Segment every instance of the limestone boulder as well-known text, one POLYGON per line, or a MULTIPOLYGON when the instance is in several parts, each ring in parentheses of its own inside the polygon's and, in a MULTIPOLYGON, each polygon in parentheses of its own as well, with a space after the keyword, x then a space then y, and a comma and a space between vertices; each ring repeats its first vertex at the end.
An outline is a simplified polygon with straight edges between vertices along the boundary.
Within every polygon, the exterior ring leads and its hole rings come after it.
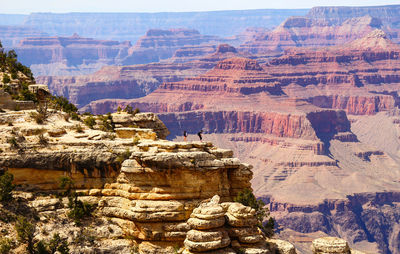
POLYGON ((286 241, 278 239, 267 239, 266 241, 269 246, 269 247, 272 252, 276 251, 275 252, 283 254, 296 254, 296 250, 293 244, 290 243, 286 241))
POLYGON ((349 254, 351 253, 350 248, 348 244, 345 240, 335 237, 322 237, 324 238, 319 238, 314 240, 312 243, 312 250, 314 254, 349 254))

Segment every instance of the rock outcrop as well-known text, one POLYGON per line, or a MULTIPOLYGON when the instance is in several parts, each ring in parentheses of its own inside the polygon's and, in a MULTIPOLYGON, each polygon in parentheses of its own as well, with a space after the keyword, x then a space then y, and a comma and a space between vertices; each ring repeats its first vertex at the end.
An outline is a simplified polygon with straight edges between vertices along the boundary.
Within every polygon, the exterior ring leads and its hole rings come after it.
MULTIPOLYGON (((116 126, 124 126, 135 125, 137 130, 143 130, 146 135, 137 131, 135 135, 115 137, 100 130, 101 126, 95 125, 93 130, 81 126, 80 134, 74 131, 80 123, 72 120, 66 122, 60 113, 52 112, 44 125, 34 124, 27 111, 11 112, 2 113, 3 126, 0 137, 1 143, 0 164, 1 168, 13 174, 15 183, 20 186, 19 190, 49 192, 56 191, 60 188, 58 182, 60 177, 69 176, 81 193, 81 198, 98 207, 96 213, 110 219, 118 232, 134 239, 141 253, 157 253, 161 250, 166 253, 172 253, 175 245, 181 246, 194 220, 206 218, 208 213, 200 208, 192 213, 198 217, 189 219, 192 212, 202 201, 215 195, 219 195, 222 201, 231 201, 243 189, 250 188, 251 166, 232 157, 232 151, 215 147, 209 142, 173 142, 155 138, 148 134, 151 127, 159 138, 167 136, 167 130, 154 114, 140 113, 133 116, 126 113, 118 113, 111 115, 112 123, 116 126), (6 142, 11 134, 15 137, 16 142, 6 142), (123 157, 127 150, 129 157, 123 157), (46 141, 37 142, 38 138, 46 141)), ((41 204, 36 201, 39 212, 62 209, 63 203, 58 200, 41 204)), ((210 221, 217 228, 225 224, 225 210, 221 205, 215 204, 220 215, 210 212, 216 219, 210 221)), ((226 231, 226 238, 220 247, 228 246, 230 241, 226 231)), ((103 249, 106 242, 97 242, 103 249)), ((77 247, 78 252, 83 250, 77 247)))

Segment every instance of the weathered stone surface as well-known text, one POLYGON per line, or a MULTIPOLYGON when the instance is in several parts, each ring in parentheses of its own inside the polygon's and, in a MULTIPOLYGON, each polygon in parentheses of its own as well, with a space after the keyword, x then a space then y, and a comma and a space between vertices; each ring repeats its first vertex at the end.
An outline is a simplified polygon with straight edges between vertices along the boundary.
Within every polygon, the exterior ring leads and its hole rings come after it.
POLYGON ((193 237, 192 235, 192 239, 196 239, 198 241, 192 241, 188 239, 188 236, 185 240, 184 243, 186 248, 187 248, 191 251, 202 252, 220 249, 226 247, 230 244, 230 240, 228 235, 226 231, 222 229, 219 231, 220 235, 214 239, 209 241, 203 241, 203 239, 201 236, 193 237))
POLYGON ((344 240, 339 238, 333 237, 325 237, 323 238, 319 238, 314 240, 312 244, 312 248, 314 253, 317 254, 321 253, 322 254, 351 254, 350 249, 347 242, 344 240))
POLYGON ((272 251, 278 252, 282 254, 296 254, 296 250, 294 246, 294 245, 289 242, 283 240, 277 239, 268 238, 267 237, 266 242, 271 250, 272 251))
POLYGON ((121 138, 127 139, 136 137, 139 139, 145 139, 156 140, 157 137, 155 132, 151 129, 129 128, 116 128, 115 131, 118 137, 121 138))

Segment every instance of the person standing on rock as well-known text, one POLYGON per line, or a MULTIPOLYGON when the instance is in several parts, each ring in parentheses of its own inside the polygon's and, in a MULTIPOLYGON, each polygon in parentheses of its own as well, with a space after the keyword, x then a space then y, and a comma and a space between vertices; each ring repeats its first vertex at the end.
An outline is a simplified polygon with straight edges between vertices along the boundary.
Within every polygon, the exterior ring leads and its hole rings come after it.
POLYGON ((183 133, 185 143, 187 141, 187 137, 188 135, 186 129, 183 133))
POLYGON ((203 130, 202 130, 196 134, 199 136, 200 141, 202 141, 202 136, 203 130))

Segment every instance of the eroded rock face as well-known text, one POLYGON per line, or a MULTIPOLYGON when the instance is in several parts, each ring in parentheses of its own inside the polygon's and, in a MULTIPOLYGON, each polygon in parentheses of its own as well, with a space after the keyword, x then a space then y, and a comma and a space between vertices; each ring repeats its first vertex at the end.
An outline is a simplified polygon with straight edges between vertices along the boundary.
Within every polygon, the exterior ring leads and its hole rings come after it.
MULTIPOLYGON (((212 243, 193 247, 196 251, 226 247, 230 242, 227 231, 221 228, 225 225, 225 209, 219 204, 219 200, 230 201, 242 190, 249 187, 252 174, 250 165, 241 163, 238 159, 232 157, 232 151, 216 148, 209 142, 173 142, 154 138, 155 133, 159 136, 166 136, 166 128, 153 113, 140 113, 133 115, 125 113, 116 113, 111 115, 114 123, 122 126, 132 124, 138 125, 135 137, 131 136, 109 137, 111 133, 105 134, 96 124, 92 130, 82 126, 79 134, 74 131, 76 125, 81 123, 74 121, 66 122, 62 114, 53 111, 43 125, 34 124, 28 112, 20 111, 10 119, 14 121, 12 126, 2 126, 0 138, 1 144, 0 164, 1 168, 13 174, 15 182, 24 190, 51 192, 59 189, 58 179, 63 176, 70 176, 81 193, 80 198, 98 207, 96 213, 109 219, 116 228, 113 232, 119 231, 135 240, 141 253, 173 253, 175 245, 181 246, 189 230, 214 230, 212 234, 205 233, 199 238, 196 232, 189 234, 191 241, 204 241, 208 239, 212 243), (209 205, 195 209, 204 199, 210 198, 216 194, 220 196, 212 199, 209 205), (16 133, 17 144, 12 145, 7 143, 10 133, 16 133), (154 126, 154 135, 148 136, 140 134, 138 130, 148 130, 154 126), (38 134, 43 134, 48 143, 37 143, 38 134), (33 135, 22 138, 19 132, 33 135), (219 244, 215 244, 213 239, 221 237, 219 244), (120 156, 127 153, 129 158, 120 156), (23 120, 30 121, 27 125, 23 120)), ((63 205, 59 199, 41 201, 37 199, 31 205, 40 212, 62 209, 63 205)))
POLYGON ((156 63, 143 65, 123 66, 108 66, 95 73, 90 75, 72 76, 40 76, 35 79, 39 82, 48 85, 52 93, 65 97, 84 111, 89 111, 95 113, 106 112, 115 112, 118 106, 125 107, 128 103, 123 99, 128 99, 142 97, 154 91, 158 86, 164 82, 169 82, 180 81, 187 77, 200 75, 214 67, 221 60, 240 55, 240 54, 229 51, 223 53, 214 51, 207 55, 193 57, 192 61, 185 63, 180 63, 179 57, 160 63, 156 63), (83 107, 93 101, 100 100, 106 98, 117 98, 121 100, 113 100, 106 104, 87 105, 84 109, 83 107))

